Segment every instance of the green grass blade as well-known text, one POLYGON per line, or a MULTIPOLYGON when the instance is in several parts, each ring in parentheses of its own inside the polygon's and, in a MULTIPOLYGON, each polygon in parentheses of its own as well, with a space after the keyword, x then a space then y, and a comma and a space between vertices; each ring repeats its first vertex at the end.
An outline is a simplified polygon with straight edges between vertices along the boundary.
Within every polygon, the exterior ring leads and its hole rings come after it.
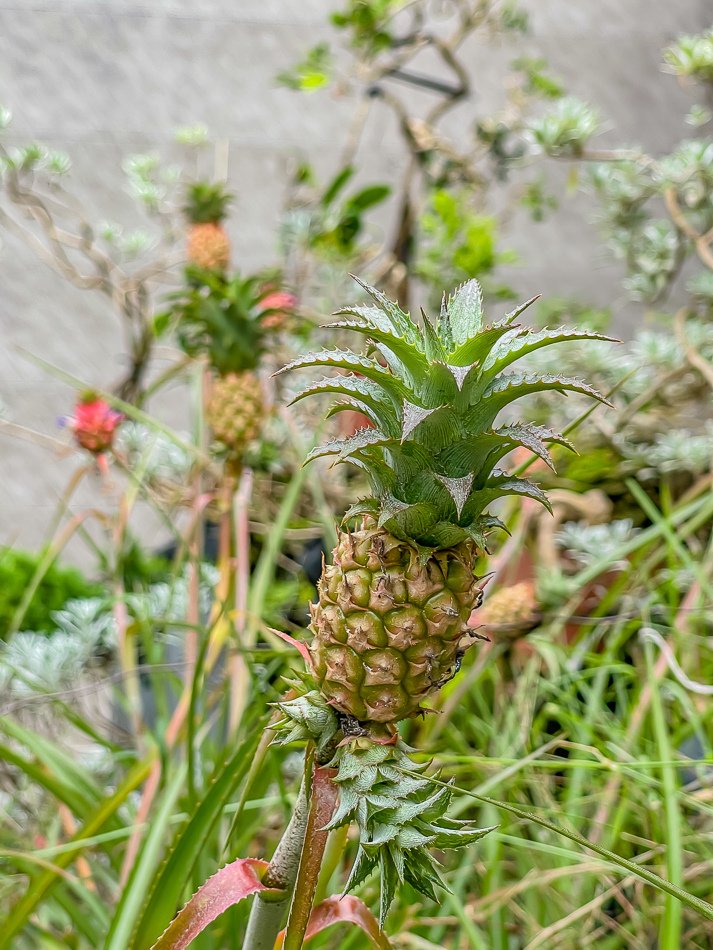
POLYGON ((170 855, 155 879, 146 905, 130 940, 125 945, 126 950, 147 950, 166 928, 175 914, 184 894, 184 889, 213 829, 223 813, 224 808, 247 772, 255 754, 258 741, 266 726, 267 718, 263 716, 257 723, 253 723, 251 733, 216 771, 208 791, 184 827, 179 831, 170 855))
MULTIPOLYGON (((678 798, 678 787, 676 770, 665 763, 661 768, 666 836, 666 865, 667 875, 672 884, 681 885, 683 872, 682 863, 681 816, 678 798)), ((659 757, 666 762, 671 759, 671 747, 659 685, 658 677, 655 675, 651 644, 647 642, 645 646, 648 672, 648 680, 651 690, 651 710, 654 733, 658 747, 659 757)), ((670 893, 666 898, 660 929, 660 950, 677 950, 681 946, 682 906, 670 893)))
MULTIPOLYGON (((448 784, 429 776, 429 781, 443 787, 447 787, 462 794, 510 813, 526 821, 533 822, 550 831, 562 836, 608 860, 611 864, 632 874, 661 891, 666 893, 697 912, 707 919, 713 920, 713 904, 701 899, 671 882, 662 878, 647 868, 589 841, 581 835, 573 831, 517 806, 474 793, 458 786, 448 784)), ((417 778, 423 777, 417 773, 404 769, 397 769, 405 774, 417 778)))
POLYGON ((123 950, 127 947, 137 919, 145 902, 146 893, 160 860, 167 828, 172 817, 177 799, 184 786, 186 777, 186 766, 182 765, 176 771, 164 792, 159 806, 149 822, 149 832, 137 857, 129 879, 123 891, 104 944, 104 950, 123 950))
MULTIPOLYGON (((57 856, 53 868, 45 870, 32 881, 25 894, 11 910, 0 933, 0 950, 10 950, 14 945, 14 939, 24 928, 40 903, 58 880, 62 870, 71 864, 78 854, 74 851, 69 851, 57 856)), ((94 812, 78 830, 73 839, 87 838, 95 834, 110 821, 132 792, 144 782, 150 771, 152 759, 146 759, 136 764, 130 771, 112 796, 104 800, 94 812)))
MULTIPOLYGON (((25 746, 34 757, 35 763, 39 767, 40 777, 35 778, 47 786, 51 781, 58 791, 62 789, 61 800, 65 801, 80 817, 89 809, 94 808, 103 797, 101 789, 88 772, 79 765, 76 760, 61 750, 57 743, 21 725, 10 717, 5 717, 0 720, 0 730, 10 737, 25 746), (42 775, 46 778, 48 782, 42 782, 42 775)), ((31 766, 32 762, 15 755, 15 764, 31 766)))

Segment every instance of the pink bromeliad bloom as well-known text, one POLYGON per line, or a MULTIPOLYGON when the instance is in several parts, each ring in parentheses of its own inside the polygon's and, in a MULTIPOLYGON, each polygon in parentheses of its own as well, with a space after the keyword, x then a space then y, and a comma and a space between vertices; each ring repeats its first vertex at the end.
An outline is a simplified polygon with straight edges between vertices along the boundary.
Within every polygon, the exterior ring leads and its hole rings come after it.
POLYGON ((64 420, 65 425, 72 429, 76 442, 83 448, 97 456, 101 455, 112 447, 115 431, 124 418, 123 414, 111 408, 107 402, 93 394, 89 393, 81 397, 75 407, 74 416, 64 420))
POLYGON ((288 291, 278 290, 267 293, 261 300, 259 304, 262 311, 266 313, 262 321, 263 325, 267 328, 276 329, 280 329, 284 324, 286 316, 293 311, 297 303, 297 297, 288 291))

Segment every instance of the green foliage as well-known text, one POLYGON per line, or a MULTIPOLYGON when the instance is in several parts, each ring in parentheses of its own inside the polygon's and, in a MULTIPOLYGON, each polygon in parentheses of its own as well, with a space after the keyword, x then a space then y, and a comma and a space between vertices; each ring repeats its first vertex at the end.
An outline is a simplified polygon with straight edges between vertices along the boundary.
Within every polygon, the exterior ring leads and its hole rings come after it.
POLYGON ((501 28, 506 32, 527 33, 529 26, 529 17, 527 13, 519 4, 516 0, 506 0, 499 9, 500 21, 501 28))
POLYGON ((525 89, 528 94, 546 99, 560 99, 564 94, 564 89, 562 85, 547 73, 547 61, 542 58, 520 57, 512 63, 513 68, 523 74, 525 78, 525 89))
POLYGON ((190 265, 186 270, 186 288, 171 295, 172 309, 158 316, 157 329, 160 333, 171 325, 171 320, 175 324, 180 345, 188 355, 195 357, 205 355, 215 370, 222 374, 253 369, 258 366, 265 346, 266 331, 261 322, 265 310, 260 307, 264 278, 231 276, 215 271, 204 271, 190 265))
POLYGON ((358 319, 334 324, 332 329, 347 329, 365 336, 380 353, 387 370, 374 358, 358 357, 349 351, 327 350, 298 358, 282 370, 327 366, 357 371, 364 379, 353 379, 347 390, 340 377, 330 385, 327 379, 303 391, 297 398, 330 390, 355 396, 336 408, 357 407, 368 415, 374 425, 346 439, 331 441, 312 451, 310 458, 333 454, 341 461, 349 461, 367 472, 378 509, 379 523, 396 536, 429 548, 446 548, 470 538, 485 547, 484 534, 493 523, 485 512, 496 499, 512 494, 531 497, 547 505, 544 494, 529 481, 505 476, 496 466, 516 446, 525 445, 547 459, 546 441, 561 441, 561 437, 547 430, 519 430, 515 427, 493 428, 499 413, 520 397, 544 391, 575 392, 605 401, 595 390, 579 380, 554 374, 504 373, 505 369, 525 355, 567 340, 608 339, 593 331, 562 328, 538 333, 513 321, 533 300, 519 307, 496 323, 486 326, 479 283, 473 279, 459 287, 445 302, 438 319, 433 323, 424 313, 421 327, 379 291, 362 284, 377 306, 348 308, 343 312, 358 319))
MULTIPOLYGON (((52 618, 53 612, 60 610, 69 600, 101 595, 104 591, 101 585, 89 581, 79 570, 54 563, 45 573, 28 607, 23 622, 23 629, 50 633, 57 626, 52 618)), ((0 552, 0 636, 4 636, 20 603, 42 560, 42 553, 35 554, 4 547, 0 552)))
POLYGON ((438 286, 444 282, 452 285, 476 277, 481 281, 492 272, 497 262, 503 259, 503 255, 496 252, 497 226, 494 217, 470 210, 470 202, 467 194, 438 189, 432 193, 429 204, 420 221, 421 238, 415 272, 432 286, 438 286))
POLYGON ((198 182, 191 185, 188 189, 183 210, 190 223, 213 223, 222 221, 226 216, 228 206, 234 197, 228 193, 224 185, 220 183, 198 182))
POLYGON ((700 82, 713 83, 713 29, 697 35, 683 35, 679 37, 676 43, 664 50, 664 61, 669 71, 680 77, 690 78, 700 82))
MULTIPOLYGON (((528 135, 535 147, 553 157, 593 161, 587 183, 593 185, 601 206, 604 233, 609 246, 627 268, 625 286, 633 299, 648 303, 665 299, 686 261, 698 258, 698 264, 711 270, 711 257, 705 237, 713 226, 713 146, 707 137, 682 141, 667 154, 654 158, 635 148, 587 151, 589 140, 599 131, 600 123, 595 109, 579 100, 568 98, 559 101, 554 108, 529 125, 528 135)), ((709 83, 713 76, 710 65, 713 33, 708 32, 697 36, 685 36, 663 53, 670 72, 709 83)), ((709 120, 708 110, 695 105, 687 119, 690 124, 703 124, 709 120)))
POLYGON ((302 61, 291 68, 278 74, 277 81, 288 88, 296 91, 313 92, 328 86, 331 80, 332 58, 329 46, 325 43, 319 43, 309 50, 302 61))
POLYGON ((557 209, 559 205, 557 198, 546 190, 544 178, 539 177, 525 186, 520 202, 527 209, 534 221, 541 222, 546 219, 547 214, 557 209))
POLYGON ((332 14, 331 19, 333 24, 339 28, 350 32, 352 44, 370 58, 393 45, 394 36, 390 29, 390 21, 399 8, 405 6, 405 0, 348 0, 346 8, 342 11, 332 14))
POLYGON ((535 144, 547 154, 558 157, 576 157, 581 155, 590 139, 600 131, 600 120, 595 110, 584 102, 573 97, 561 98, 552 110, 530 124, 530 133, 535 144))
POLYGON ((151 214, 156 214, 164 210, 175 189, 179 172, 175 167, 164 165, 157 153, 129 155, 123 163, 123 168, 128 180, 129 190, 141 205, 151 214))
MULTIPOLYGON (((304 211, 295 211, 293 219, 302 232, 301 238, 310 249, 323 257, 342 260, 355 254, 365 231, 366 213, 384 202, 392 192, 390 186, 382 183, 371 184, 349 194, 344 193, 356 173, 356 168, 350 164, 340 169, 322 190, 317 189, 311 212, 306 217, 304 211)), ((300 183, 316 188, 312 170, 309 166, 303 166, 298 171, 300 183)), ((285 226, 290 227, 289 219, 285 226)))

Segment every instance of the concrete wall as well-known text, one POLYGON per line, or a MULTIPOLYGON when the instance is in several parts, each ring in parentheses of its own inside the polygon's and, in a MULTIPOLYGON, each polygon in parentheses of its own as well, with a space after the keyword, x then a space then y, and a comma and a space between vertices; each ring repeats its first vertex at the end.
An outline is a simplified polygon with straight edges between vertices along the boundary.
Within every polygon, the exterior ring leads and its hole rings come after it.
MULTIPOLYGON (((87 0, 2 0, 0 7, 0 100, 16 115, 8 141, 42 140, 68 152, 74 161, 73 181, 97 219, 131 221, 131 204, 122 188, 121 161, 127 153, 156 149, 170 155, 176 126, 194 122, 206 123, 214 137, 230 143, 230 185, 241 196, 233 228, 235 258, 248 268, 271 261, 287 163, 302 152, 327 169, 340 150, 345 123, 355 107, 350 98, 300 97, 274 84, 274 77, 326 33, 325 20, 334 0, 87 0)), ((657 153, 688 133, 682 119, 692 98, 660 70, 660 49, 681 32, 697 32, 710 24, 710 0, 529 0, 532 34, 516 48, 472 47, 478 113, 498 98, 504 65, 519 52, 545 56, 572 92, 594 102, 611 121, 616 142, 638 142, 657 153)), ((0 397, 10 421, 54 435, 54 418, 72 406, 68 387, 19 355, 23 348, 93 384, 118 375, 121 347, 118 324, 102 299, 70 287, 41 264, 14 237, 0 233, 0 397)), ((620 301, 619 273, 600 249, 587 200, 579 196, 567 203, 551 224, 534 229, 521 214, 513 221, 507 242, 521 253, 524 264, 509 276, 524 293, 545 289, 560 296, 577 295, 603 304, 620 301)), ((33 547, 41 542, 58 497, 76 463, 76 456, 61 457, 44 446, 0 434, 0 542, 33 547)), ((387 114, 381 113, 367 127, 362 154, 368 173, 378 180, 390 177, 399 154, 387 114)), ((455 120, 469 123, 471 106, 465 106, 455 120)), ((96 495, 78 495, 77 507, 96 495)), ((627 310, 627 321, 638 320, 637 311, 627 310)))

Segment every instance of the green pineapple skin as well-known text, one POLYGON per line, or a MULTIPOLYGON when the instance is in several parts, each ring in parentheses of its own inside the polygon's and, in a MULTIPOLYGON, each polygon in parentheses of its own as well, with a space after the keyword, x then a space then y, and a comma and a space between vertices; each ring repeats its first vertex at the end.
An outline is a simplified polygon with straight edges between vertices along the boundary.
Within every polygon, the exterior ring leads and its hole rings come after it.
POLYGON ((424 700, 456 673, 461 654, 471 641, 466 623, 483 596, 472 568, 478 552, 472 540, 431 554, 425 561, 419 560, 417 550, 370 521, 360 531, 341 533, 330 564, 325 567, 319 586, 319 602, 312 606, 311 630, 314 634, 310 649, 315 675, 321 693, 336 710, 365 723, 393 723, 418 713, 424 700))

